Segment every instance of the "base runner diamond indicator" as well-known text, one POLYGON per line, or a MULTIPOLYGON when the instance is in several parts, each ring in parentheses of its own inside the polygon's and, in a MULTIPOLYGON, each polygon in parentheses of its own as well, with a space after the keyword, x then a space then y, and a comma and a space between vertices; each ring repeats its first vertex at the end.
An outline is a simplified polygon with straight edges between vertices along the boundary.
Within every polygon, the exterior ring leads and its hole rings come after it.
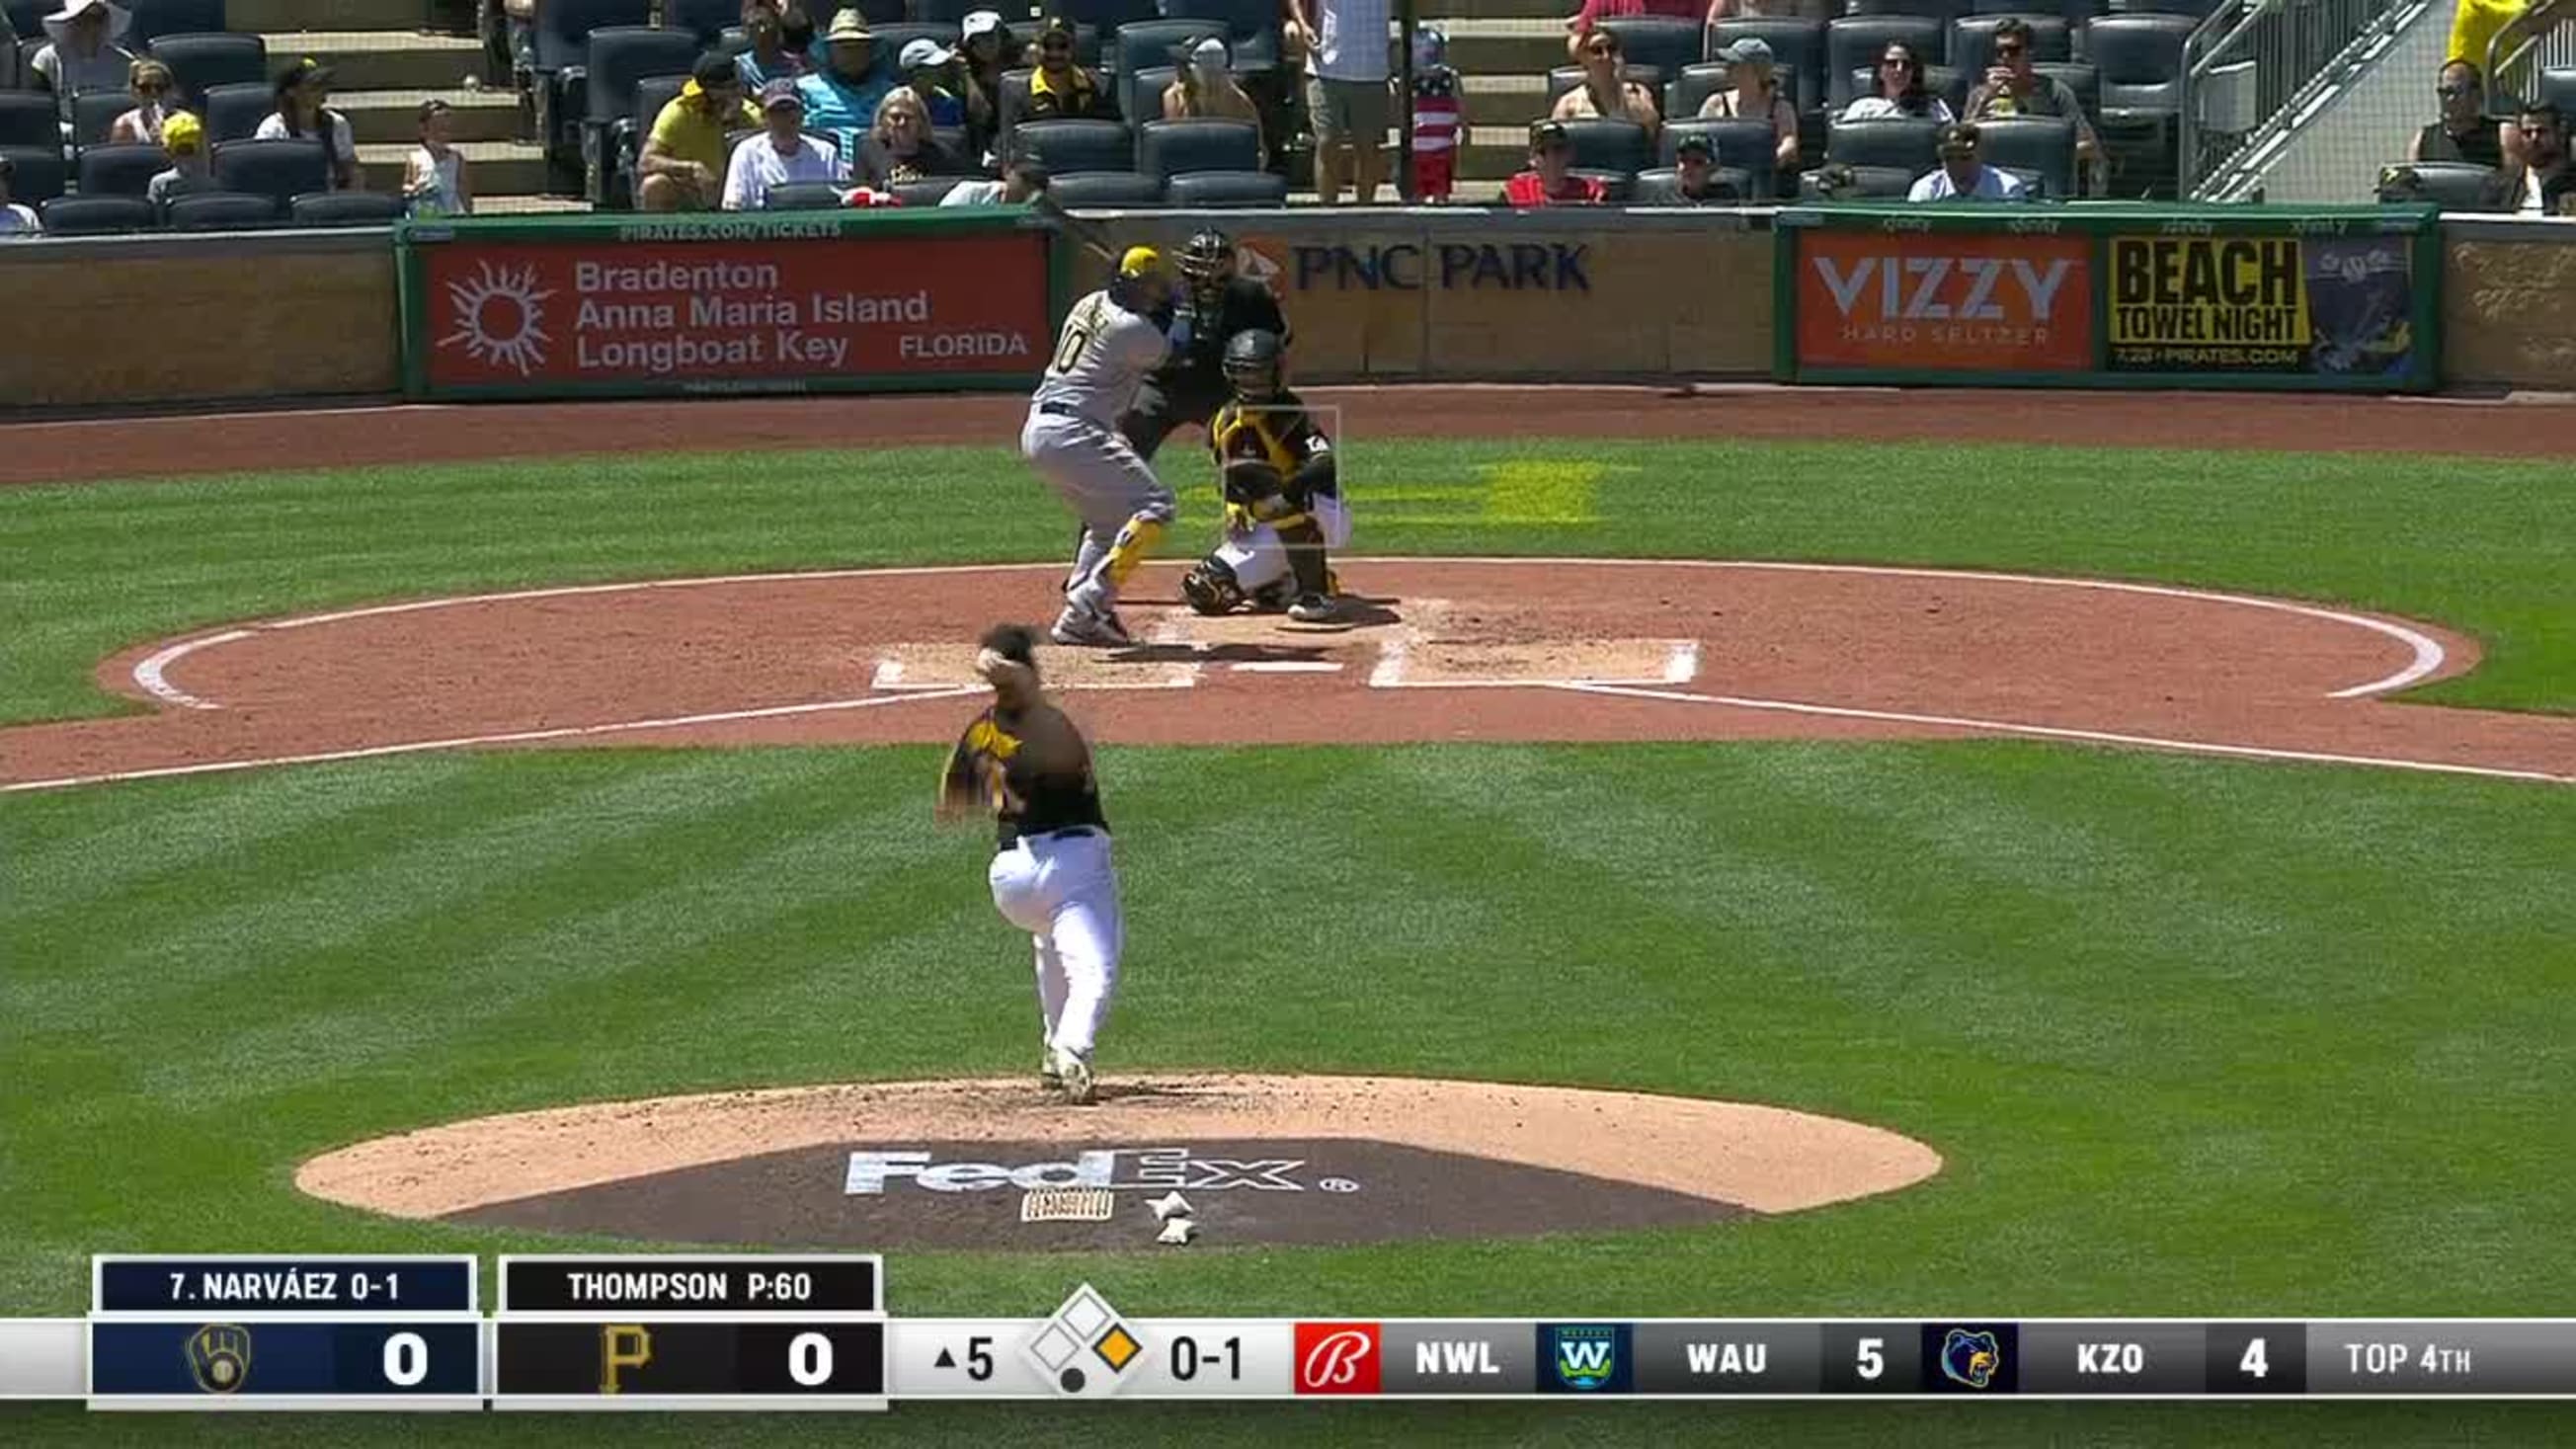
POLYGON ((1112 1393, 1125 1381, 1125 1371, 1145 1351, 1141 1338, 1097 1292, 1084 1283, 1023 1343, 1021 1352, 1063 1394, 1070 1396, 1100 1396, 1112 1393))

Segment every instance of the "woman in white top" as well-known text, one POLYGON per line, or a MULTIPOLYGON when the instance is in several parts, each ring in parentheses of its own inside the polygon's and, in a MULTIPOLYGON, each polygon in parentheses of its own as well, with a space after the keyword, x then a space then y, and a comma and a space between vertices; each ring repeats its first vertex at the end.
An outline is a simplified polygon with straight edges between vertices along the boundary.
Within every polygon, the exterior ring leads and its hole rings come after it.
POLYGON ((146 58, 131 63, 128 86, 136 105, 115 118, 106 137, 109 144, 136 144, 161 145, 163 126, 168 116, 182 110, 170 103, 175 81, 168 67, 161 61, 146 58))
POLYGON ((422 102, 418 112, 418 135, 421 144, 407 157, 403 191, 411 215, 418 217, 465 215, 472 213, 472 192, 465 173, 465 158, 452 144, 452 109, 446 101, 434 98, 422 102))
POLYGON ((51 42, 36 53, 30 65, 36 78, 57 97, 60 114, 66 122, 72 120, 75 95, 124 89, 135 55, 118 43, 131 23, 130 12, 105 0, 67 0, 60 10, 43 17, 42 25, 51 42))
POLYGON ((363 190, 351 126, 345 115, 325 105, 333 72, 308 57, 281 71, 274 85, 274 109, 253 134, 261 140, 319 137, 326 141, 331 167, 330 190, 363 190))
POLYGON ((1839 116, 1844 121, 1888 119, 1928 119, 1945 125, 1956 118, 1944 99, 1926 90, 1924 66, 1908 45, 1895 41, 1885 47, 1875 73, 1872 93, 1852 101, 1839 116))
POLYGON ((1614 32, 1596 28, 1584 36, 1578 53, 1584 73, 1583 82, 1560 97, 1549 116, 1556 121, 1597 117, 1630 120, 1644 126, 1651 140, 1661 126, 1659 107, 1647 87, 1625 78, 1621 42, 1614 32))

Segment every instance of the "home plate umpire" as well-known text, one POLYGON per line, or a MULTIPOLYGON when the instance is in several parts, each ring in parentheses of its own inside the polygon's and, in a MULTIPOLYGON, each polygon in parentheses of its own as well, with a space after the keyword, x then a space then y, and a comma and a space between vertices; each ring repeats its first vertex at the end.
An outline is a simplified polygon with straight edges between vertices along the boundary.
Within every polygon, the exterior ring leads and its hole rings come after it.
POLYGON ((1240 333, 1257 330, 1275 334, 1284 348, 1291 336, 1276 300, 1265 285, 1236 274, 1234 241, 1224 232, 1211 227, 1194 233, 1176 259, 1185 285, 1170 332, 1172 351, 1165 365, 1149 377, 1120 427, 1138 456, 1150 460, 1172 431, 1186 423, 1203 427, 1233 395, 1222 370, 1227 344, 1240 333))

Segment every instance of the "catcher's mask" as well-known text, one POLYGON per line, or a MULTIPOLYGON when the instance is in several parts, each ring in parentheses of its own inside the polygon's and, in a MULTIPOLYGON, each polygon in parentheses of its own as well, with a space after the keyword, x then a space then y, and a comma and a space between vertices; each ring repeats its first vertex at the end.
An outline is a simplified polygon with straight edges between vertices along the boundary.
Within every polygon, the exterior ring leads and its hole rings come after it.
POLYGON ((1205 228, 1192 235, 1179 253, 1178 266, 1194 297, 1204 303, 1214 304, 1234 274, 1234 247, 1230 238, 1218 228, 1205 228))
POLYGON ((1281 344, 1277 334, 1264 330, 1254 329, 1238 333, 1228 341, 1222 360, 1223 373, 1238 397, 1249 400, 1266 400, 1280 392, 1281 344))

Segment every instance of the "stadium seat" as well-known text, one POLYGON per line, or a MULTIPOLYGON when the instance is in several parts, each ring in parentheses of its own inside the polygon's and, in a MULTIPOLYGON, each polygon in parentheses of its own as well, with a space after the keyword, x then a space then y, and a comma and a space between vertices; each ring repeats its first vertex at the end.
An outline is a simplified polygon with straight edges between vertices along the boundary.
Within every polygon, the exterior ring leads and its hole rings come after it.
MULTIPOLYGON (((73 99, 73 139, 76 146, 105 144, 116 119, 134 106, 130 95, 120 91, 93 91, 76 94, 73 99)), ((14 93, 0 91, 0 100, 5 100, 14 93)))
POLYGON ((1106 69, 1113 78, 1128 70, 1183 63, 1187 51, 1201 40, 1212 36, 1223 40, 1228 38, 1228 24, 1222 20, 1196 19, 1156 20, 1123 24, 1114 31, 1106 50, 1106 69))
MULTIPOLYGON (((664 0, 664 27, 691 34, 700 50, 719 47, 727 32, 738 27, 741 19, 740 0, 664 0)), ((825 13, 817 17, 818 26, 828 24, 830 17, 828 5, 825 13)))
POLYGON ((267 83, 229 83, 208 87, 200 113, 209 143, 252 138, 260 125, 275 108, 273 86, 267 83))
MULTIPOLYGON (((1811 19, 1781 18, 1745 18, 1722 20, 1714 27, 1711 44, 1720 50, 1742 38, 1761 38, 1773 52, 1776 71, 1787 87, 1794 76, 1793 103, 1803 113, 1823 106, 1828 81, 1825 25, 1811 19)), ((1686 114, 1697 115, 1696 101, 1686 114)), ((1717 63, 1718 73, 1723 75, 1723 63, 1717 63)))
MULTIPOLYGON (((1677 169, 1667 166, 1639 173, 1635 178, 1629 199, 1631 206, 1699 205, 1704 203, 1686 201, 1678 194, 1679 174, 1677 169)), ((1713 179, 1734 190, 1736 196, 1748 202, 1769 202, 1774 192, 1767 186, 1756 189, 1754 176, 1743 167, 1719 165, 1712 168, 1713 179)))
POLYGON ((40 212, 45 233, 60 236, 109 234, 153 230, 160 219, 151 203, 138 195, 81 195, 60 197, 45 203, 40 212))
POLYGON ((2099 70, 2091 64, 2071 62, 2040 62, 2033 67, 2038 73, 2066 83, 2081 104, 2088 117, 2099 116, 2101 92, 2099 70))
POLYGON ((1632 189, 1634 172, 1599 168, 1571 167, 1569 173, 1597 181, 1602 184, 1604 191, 1602 205, 1625 205, 1632 189))
POLYGON ((188 33, 163 35, 153 42, 150 53, 170 68, 180 101, 192 108, 201 108, 207 87, 227 84, 272 83, 264 42, 258 35, 188 33))
POLYGON ((796 182, 776 185, 769 188, 763 200, 763 210, 827 210, 844 205, 840 188, 829 182, 796 182))
POLYGON ((1286 178, 1266 171, 1204 171, 1171 177, 1166 187, 1166 199, 1171 206, 1194 209, 1221 208, 1278 207, 1287 205, 1288 189, 1286 178))
POLYGON ((68 179, 68 169, 57 137, 51 144, 39 146, 0 146, 0 156, 5 156, 14 168, 10 195, 15 202, 34 206, 65 193, 68 179))
POLYGON ((990 0, 917 0, 912 8, 915 19, 961 24, 966 15, 980 9, 994 8, 990 0))
POLYGON ((58 3, 51 3, 47 0, 0 0, 0 11, 5 13, 15 34, 21 37, 41 37, 44 33, 41 27, 42 16, 59 8, 58 3))
POLYGON ((1970 13, 1980 15, 2021 14, 2027 16, 2050 15, 2064 20, 2071 31, 2079 31, 2087 20, 2104 13, 2106 0, 1971 0, 1970 13))
POLYGON ((1700 21, 1666 16, 1634 16, 1597 20, 1597 27, 1618 37, 1622 58, 1627 64, 1652 67, 1666 76, 1707 58, 1705 29, 1700 21))
POLYGON ((1893 15, 1885 16, 1851 16, 1829 22, 1825 28, 1827 107, 1838 113, 1855 97, 1854 72, 1871 73, 1888 43, 1904 43, 1928 66, 1947 63, 1948 28, 1943 21, 1927 17, 1893 15))
MULTIPOLYGON (((1951 25, 1947 63, 1972 77, 1980 77, 1993 63, 1994 34, 2006 15, 1985 15, 1960 18, 1951 25)), ((2073 55, 2071 33, 2064 19, 2047 15, 2019 15, 2032 29, 2033 62, 2068 62, 2073 55)))
POLYGON ((1129 72, 1117 78, 1120 102, 1120 113, 1132 127, 1148 121, 1162 119, 1162 94, 1177 77, 1178 71, 1172 66, 1155 66, 1129 72))
POLYGON ((1969 13, 1967 0, 1850 0, 1844 13, 1849 16, 1905 16, 1931 18, 1947 22, 1969 13))
POLYGON ((216 34, 231 30, 224 0, 132 0, 128 7, 132 17, 124 43, 139 54, 165 36, 184 34, 216 34))
POLYGON ((2542 70, 2534 85, 2534 100, 2540 103, 2553 104, 2569 116, 2576 117, 2576 67, 2555 67, 2542 70))
POLYGON ((647 136, 654 121, 667 104, 678 97, 690 77, 684 75, 646 77, 637 82, 633 105, 628 115, 614 124, 608 144, 616 167, 614 184, 607 187, 607 200, 603 203, 613 209, 631 208, 634 175, 643 137, 647 136))
POLYGON ((213 179, 225 191, 270 197, 281 216, 291 196, 329 190, 331 166, 325 143, 317 138, 230 141, 216 144, 211 151, 213 179))
POLYGON ((1824 191, 1824 174, 1820 169, 1803 172, 1799 179, 1799 199, 1808 203, 1831 200, 1904 200, 1919 174, 1899 168, 1879 166, 1849 166, 1849 190, 1841 197, 1829 198, 1824 191))
MULTIPOLYGON (((1694 118, 1709 96, 1730 87, 1729 66, 1724 62, 1706 62, 1685 67, 1668 81, 1658 103, 1666 120, 1694 118)), ((1785 79, 1788 73, 1784 66, 1778 73, 1785 79)), ((1551 71, 1551 89, 1553 93, 1555 72, 1551 71)))
POLYGON ((1258 171, 1261 167, 1259 132, 1252 122, 1215 118, 1150 121, 1138 129, 1136 169, 1163 182, 1182 174, 1207 171, 1258 171))
POLYGON ((1828 130, 1827 161, 1856 167, 1869 166, 1903 170, 1911 176, 1919 176, 1936 166, 1938 122, 1907 119, 1835 122, 1828 130))
POLYGON ((2043 196, 2066 200, 2081 194, 2076 181, 2076 134, 2074 121, 2063 117, 2023 116, 1980 121, 1983 159, 1990 165, 2034 174, 2041 179, 2043 196))
POLYGON ((386 192, 347 191, 306 193, 292 197, 288 205, 289 220, 298 227, 389 226, 406 214, 407 208, 402 196, 386 192))
POLYGON ((1274 68, 1280 61, 1280 7, 1271 0, 1164 0, 1162 16, 1172 20, 1213 20, 1226 24, 1229 49, 1234 68, 1242 71, 1274 68))
POLYGON ((935 177, 915 181, 899 183, 893 188, 902 206, 909 208, 934 207, 940 204, 950 192, 960 184, 963 178, 951 177, 935 177))
POLYGON ((1696 118, 1671 122, 1664 127, 1660 138, 1660 165, 1675 165, 1680 138, 1696 134, 1710 139, 1717 165, 1743 170, 1760 196, 1772 197, 1777 163, 1776 139, 1766 121, 1733 118, 1696 118))
POLYGON ((1020 122, 1010 133, 1009 159, 1037 159, 1056 175, 1077 172, 1125 172, 1135 170, 1134 137, 1120 121, 1073 119, 1020 122))
POLYGON ((578 189, 566 184, 568 176, 579 169, 578 124, 587 111, 586 90, 589 35, 601 28, 649 26, 654 0, 545 0, 538 10, 533 60, 537 139, 547 154, 549 188, 559 190, 578 189))
POLYGON ((2493 188, 2497 174, 2495 169, 2472 163, 2440 162, 2396 163, 2384 169, 2376 192, 2378 201, 2391 204, 2432 203, 2447 213, 2496 210, 2493 188))
POLYGON ((2107 13, 2114 15, 2166 15, 2186 17, 2196 22, 2207 17, 2216 7, 2218 0, 2108 0, 2107 13))
POLYGON ((148 144, 101 145, 84 147, 78 152, 76 170, 78 192, 83 195, 125 196, 141 197, 147 194, 151 178, 169 166, 161 147, 148 144))
POLYGON ((633 115, 639 83, 650 77, 687 74, 702 48, 693 32, 683 29, 620 26, 599 28, 589 36, 580 137, 584 196, 596 206, 608 203, 618 175, 616 141, 619 122, 633 115))
POLYGON ((27 91, 0 92, 0 146, 59 146, 61 140, 59 107, 51 94, 27 91))
POLYGON ((2092 22, 2087 31, 2090 60, 2100 74, 2101 116, 2107 121, 2146 120, 2180 115, 2183 46, 2198 22, 2187 16, 2171 14, 2113 14, 2092 22))
POLYGON ((1154 177, 1131 171, 1095 171, 1052 174, 1048 193, 1055 202, 1067 208, 1149 208, 1162 206, 1166 184, 1154 177))
POLYGON ((1562 122, 1573 150, 1572 165, 1575 169, 1604 171, 1630 175, 1651 165, 1652 146, 1645 128, 1637 122, 1616 119, 1586 118, 1562 122))
MULTIPOLYGON (((1943 100, 1955 115, 1964 112, 1967 96, 1972 87, 1972 73, 1946 65, 1925 66, 1924 81, 1927 91, 1943 100)), ((1855 71, 1849 80, 1856 97, 1871 94, 1876 80, 1874 67, 1855 71)))
MULTIPOLYGON (((1667 93, 1667 72, 1653 66, 1630 63, 1622 66, 1622 78, 1644 87, 1657 101, 1659 108, 1667 93)), ((1547 77, 1546 106, 1551 111, 1559 98, 1583 84, 1585 74, 1581 66, 1568 65, 1552 68, 1547 77)), ((1722 72, 1724 63, 1718 63, 1717 68, 1722 72)))
MULTIPOLYGON (((1158 0, 1055 0, 1045 8, 1081 26, 1087 26, 1104 33, 1113 32, 1120 25, 1151 20, 1159 16, 1158 0)), ((1035 27, 1024 22, 1012 28, 1034 35, 1035 27)))
POLYGON ((283 214, 273 197, 235 192, 205 192, 173 198, 163 210, 164 228, 183 231, 206 231, 260 229, 280 226, 283 214))

